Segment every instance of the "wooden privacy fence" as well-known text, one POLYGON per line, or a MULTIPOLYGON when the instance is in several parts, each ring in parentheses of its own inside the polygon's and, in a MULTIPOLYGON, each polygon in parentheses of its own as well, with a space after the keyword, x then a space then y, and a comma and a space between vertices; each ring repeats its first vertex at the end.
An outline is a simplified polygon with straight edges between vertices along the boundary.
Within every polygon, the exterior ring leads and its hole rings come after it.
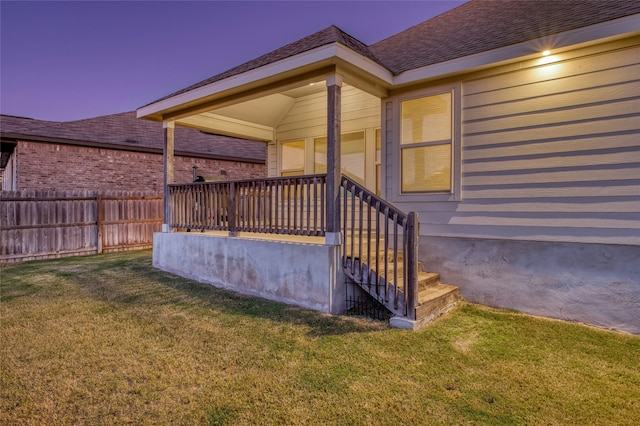
POLYGON ((163 196, 157 193, 150 193, 114 191, 101 192, 89 191, 13 191, 0 193, 0 262, 11 262, 148 248, 152 246, 153 233, 161 231, 163 207, 163 196))

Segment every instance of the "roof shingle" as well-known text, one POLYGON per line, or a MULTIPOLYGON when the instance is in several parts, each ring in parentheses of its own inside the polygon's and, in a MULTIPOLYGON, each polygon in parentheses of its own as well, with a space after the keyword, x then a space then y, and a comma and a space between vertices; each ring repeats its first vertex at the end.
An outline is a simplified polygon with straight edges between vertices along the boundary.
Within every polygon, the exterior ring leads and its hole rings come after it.
POLYGON ((303 53, 322 46, 334 43, 340 43, 361 54, 373 60, 376 60, 373 54, 366 45, 346 33, 335 26, 330 26, 316 33, 294 42, 233 68, 166 96, 153 102, 157 102, 177 95, 224 79, 266 65, 303 53))
POLYGON ((414 69, 531 40, 552 35, 634 14, 640 13, 640 1, 634 0, 473 0, 458 7, 370 46, 370 50, 395 74, 414 69))
POLYGON ((386 67, 394 74, 515 44, 635 14, 640 13, 640 0, 472 0, 451 10, 372 45, 368 46, 334 26, 330 27, 219 74, 152 102, 157 102, 206 85, 304 52, 331 43, 340 43, 386 67))
MULTIPOLYGON (((0 129, 4 135, 9 133, 72 141, 77 144, 84 142, 110 145, 115 148, 130 149, 145 149, 162 150, 164 141, 164 131, 161 123, 137 119, 135 112, 121 113, 68 122, 51 122, 1 115, 0 120, 0 129)), ((208 156, 216 158, 252 162, 265 162, 266 143, 205 133, 191 128, 175 127, 175 151, 180 152, 208 156)))

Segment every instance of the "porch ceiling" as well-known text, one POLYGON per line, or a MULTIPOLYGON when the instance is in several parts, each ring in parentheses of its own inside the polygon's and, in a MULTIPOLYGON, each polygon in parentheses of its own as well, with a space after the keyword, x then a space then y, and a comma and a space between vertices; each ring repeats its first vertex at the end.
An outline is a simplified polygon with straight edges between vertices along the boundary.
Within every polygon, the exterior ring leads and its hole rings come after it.
MULTIPOLYGON (((326 85, 324 80, 319 80, 296 87, 286 89, 278 93, 270 94, 236 103, 230 103, 224 106, 182 117, 174 121, 177 125, 194 128, 214 133, 255 140, 264 141, 272 140, 274 131, 293 106, 297 99, 307 96, 326 92, 326 85)), ((349 87, 348 83, 342 86, 349 87)))
POLYGON ((227 135, 256 140, 269 141, 273 139, 273 132, 298 98, 312 94, 326 91, 326 77, 333 74, 339 74, 345 83, 378 97, 387 97, 392 78, 390 72, 374 61, 338 43, 332 43, 234 75, 167 97, 137 110, 138 117, 155 121, 172 121, 179 125, 227 135))
POLYGON ((286 115, 294 104, 297 98, 323 92, 327 90, 324 81, 317 81, 276 93, 254 98, 186 116, 175 121, 177 125, 243 138, 267 141, 272 139, 274 130, 286 115))

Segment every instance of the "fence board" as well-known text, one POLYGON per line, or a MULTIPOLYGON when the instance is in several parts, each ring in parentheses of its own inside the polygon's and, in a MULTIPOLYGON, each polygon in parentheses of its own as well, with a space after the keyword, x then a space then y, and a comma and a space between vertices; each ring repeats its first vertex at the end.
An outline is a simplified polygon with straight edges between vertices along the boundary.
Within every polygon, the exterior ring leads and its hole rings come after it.
POLYGON ((98 193, 91 191, 7 191, 0 194, 0 259, 2 263, 147 248, 152 247, 153 233, 161 231, 163 196, 156 193, 116 192, 98 193))

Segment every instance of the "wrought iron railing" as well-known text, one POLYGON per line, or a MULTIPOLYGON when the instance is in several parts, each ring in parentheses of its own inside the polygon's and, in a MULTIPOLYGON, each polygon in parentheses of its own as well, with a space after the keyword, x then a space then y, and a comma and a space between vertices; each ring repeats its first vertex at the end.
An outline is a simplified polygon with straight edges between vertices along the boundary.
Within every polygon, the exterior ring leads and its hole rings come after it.
POLYGON ((170 212, 169 223, 172 229, 197 230, 219 230, 228 231, 232 234, 239 232, 252 232, 314 236, 324 236, 326 228, 325 207, 326 179, 325 175, 309 175, 305 176, 211 182, 199 182, 169 185, 170 203, 170 212))
POLYGON ((416 213, 405 213, 344 175, 340 183, 343 190, 342 205, 342 223, 345 240, 343 248, 343 267, 346 274, 370 294, 375 297, 393 312, 414 319, 417 288, 417 256, 418 222, 416 213))

